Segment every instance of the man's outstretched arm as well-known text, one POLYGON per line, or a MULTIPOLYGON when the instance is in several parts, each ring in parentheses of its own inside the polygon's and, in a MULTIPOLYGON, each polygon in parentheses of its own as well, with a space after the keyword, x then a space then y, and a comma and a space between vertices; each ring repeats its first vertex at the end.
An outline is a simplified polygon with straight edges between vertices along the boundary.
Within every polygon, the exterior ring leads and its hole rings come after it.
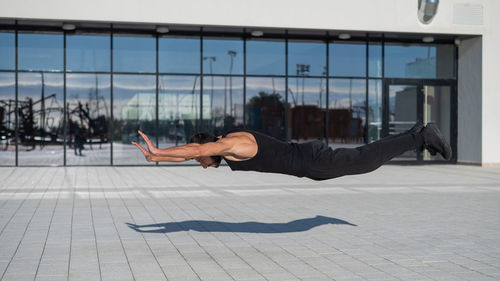
MULTIPOLYGON (((140 135, 144 138, 150 153, 155 156, 165 157, 169 157, 187 160, 202 156, 220 156, 229 155, 232 146, 226 141, 211 142, 204 144, 192 143, 184 145, 163 149, 156 148, 150 140, 145 134, 140 131, 138 131, 140 135)), ((133 143, 134 144, 139 147, 139 144, 133 143)))

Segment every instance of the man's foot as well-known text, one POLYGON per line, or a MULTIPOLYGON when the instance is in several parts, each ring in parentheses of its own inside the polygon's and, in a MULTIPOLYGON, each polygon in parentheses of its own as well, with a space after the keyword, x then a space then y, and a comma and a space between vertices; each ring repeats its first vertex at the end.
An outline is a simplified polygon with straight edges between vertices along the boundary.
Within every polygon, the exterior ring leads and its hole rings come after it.
POLYGON ((436 155, 436 153, 440 153, 445 160, 450 160, 452 156, 452 151, 451 147, 439 130, 435 124, 429 122, 421 131, 424 141, 424 146, 432 155, 436 155))
POLYGON ((418 121, 413 127, 404 132, 404 134, 410 133, 414 133, 417 134, 421 132, 424 127, 424 124, 422 122, 418 121))

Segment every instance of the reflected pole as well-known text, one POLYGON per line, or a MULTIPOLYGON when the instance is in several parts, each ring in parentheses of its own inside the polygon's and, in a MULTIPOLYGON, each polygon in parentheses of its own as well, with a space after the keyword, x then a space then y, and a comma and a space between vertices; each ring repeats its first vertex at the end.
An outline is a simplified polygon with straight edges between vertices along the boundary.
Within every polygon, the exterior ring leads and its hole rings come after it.
POLYGON ((216 61, 216 57, 214 56, 206 56, 208 57, 203 57, 203 60, 209 60, 209 64, 211 77, 211 95, 210 104, 211 122, 213 122, 213 105, 214 87, 214 83, 213 70, 213 66, 212 62, 214 62, 216 61))
POLYGON ((237 53, 236 51, 230 50, 229 49, 228 54, 230 57, 230 65, 229 72, 230 76, 229 79, 230 84, 229 88, 230 106, 230 115, 232 116, 234 115, 233 111, 232 94, 232 75, 231 77, 233 65, 233 60, 237 53))

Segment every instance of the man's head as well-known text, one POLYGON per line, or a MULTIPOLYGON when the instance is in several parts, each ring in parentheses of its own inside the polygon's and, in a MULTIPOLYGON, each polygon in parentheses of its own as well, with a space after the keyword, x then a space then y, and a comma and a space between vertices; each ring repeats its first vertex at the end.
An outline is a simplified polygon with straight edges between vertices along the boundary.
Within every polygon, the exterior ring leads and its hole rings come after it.
MULTIPOLYGON (((195 160, 199 162, 204 168, 210 167, 214 167, 217 168, 220 164, 222 157, 220 156, 202 156, 200 157, 196 157, 195 160)), ((210 142, 215 142, 219 139, 217 137, 209 133, 204 132, 202 133, 198 133, 194 135, 190 138, 190 143, 195 143, 204 144, 210 142)))

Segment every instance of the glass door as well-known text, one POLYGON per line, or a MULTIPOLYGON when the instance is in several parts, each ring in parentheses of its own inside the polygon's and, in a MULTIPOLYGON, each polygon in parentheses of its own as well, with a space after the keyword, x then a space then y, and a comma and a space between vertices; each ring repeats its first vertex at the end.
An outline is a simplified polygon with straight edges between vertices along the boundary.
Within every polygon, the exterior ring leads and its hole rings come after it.
MULTIPOLYGON (((419 84, 388 84, 386 87, 386 92, 384 96, 385 101, 384 103, 385 107, 383 119, 382 134, 385 137, 402 133, 410 128, 420 119, 418 107, 419 95, 418 96, 419 88, 419 84)), ((416 151, 409 151, 393 160, 417 160, 418 155, 417 155, 416 151)))
MULTIPOLYGON (((453 116, 456 109, 454 107, 453 88, 448 81, 401 79, 385 79, 384 84, 383 100, 382 137, 385 137, 401 133, 409 129, 418 121, 422 122, 425 124, 432 123, 436 124, 446 139, 452 146, 456 152, 453 136, 454 128, 453 116)), ((420 153, 416 151, 409 151, 393 160, 414 161, 440 161, 444 159, 439 155, 432 156, 428 151, 424 150, 424 152, 420 153)))
MULTIPOLYGON (((423 85, 422 89, 423 97, 423 124, 433 123, 437 126, 445 138, 450 144, 452 143, 451 138, 451 114, 452 110, 451 101, 451 86, 429 85, 423 85)), ((432 156, 427 150, 424 150, 423 157, 423 161, 436 160, 443 160, 443 158, 439 155, 432 156)))

